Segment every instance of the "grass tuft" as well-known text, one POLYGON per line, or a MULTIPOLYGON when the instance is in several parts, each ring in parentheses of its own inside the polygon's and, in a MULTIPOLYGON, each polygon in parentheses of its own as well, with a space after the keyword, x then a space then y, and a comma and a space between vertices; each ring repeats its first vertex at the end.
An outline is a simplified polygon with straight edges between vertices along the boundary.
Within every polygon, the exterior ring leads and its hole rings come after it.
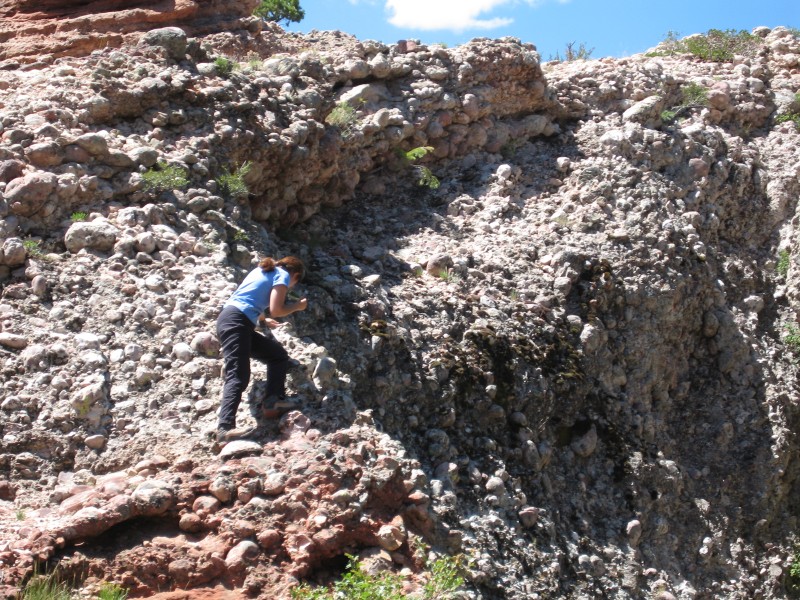
POLYGON ((219 187, 222 193, 230 197, 245 195, 249 193, 248 184, 244 181, 244 177, 252 170, 252 163, 246 160, 239 168, 232 172, 226 168, 223 173, 216 180, 219 187))
POLYGON ((345 102, 339 102, 328 115, 325 120, 326 123, 338 129, 343 139, 347 139, 355 133, 358 123, 357 110, 345 102))
POLYGON ((657 50, 648 54, 648 56, 669 56, 677 54, 691 54, 702 60, 712 62, 733 62, 735 55, 755 56, 763 43, 762 39, 744 30, 726 29, 728 30, 710 29, 704 34, 697 34, 682 39, 677 32, 669 31, 657 50))
POLYGON ((215 58, 214 63, 217 73, 221 76, 227 76, 231 74, 236 67, 236 63, 226 57, 221 56, 215 58))
POLYGON ((71 592, 69 587, 65 582, 60 582, 54 574, 48 575, 34 575, 32 579, 26 584, 19 597, 19 600, 70 600, 71 596, 71 592))
POLYGON ((126 600, 128 596, 128 590, 116 584, 105 582, 101 587, 98 593, 99 600, 126 600))
POLYGON ((142 175, 145 191, 157 193, 170 190, 180 189, 188 185, 189 181, 186 170, 180 167, 173 165, 168 165, 165 161, 160 161, 157 166, 149 169, 142 175))

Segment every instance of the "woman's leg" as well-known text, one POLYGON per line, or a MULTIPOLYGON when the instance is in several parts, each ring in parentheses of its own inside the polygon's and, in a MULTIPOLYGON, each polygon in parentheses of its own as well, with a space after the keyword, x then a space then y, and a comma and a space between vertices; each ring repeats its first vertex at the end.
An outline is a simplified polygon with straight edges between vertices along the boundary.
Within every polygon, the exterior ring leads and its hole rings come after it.
POLYGON ((280 397, 285 396, 285 384, 289 366, 289 355, 277 339, 272 335, 263 335, 254 331, 251 340, 251 356, 267 364, 267 388, 266 393, 267 397, 275 396, 280 397))
POLYGON ((235 427, 237 410, 243 393, 249 383, 250 375, 250 365, 251 339, 254 328, 252 322, 240 311, 233 307, 225 307, 217 320, 217 333, 224 358, 225 374, 223 393, 219 414, 218 425, 219 429, 229 430, 235 427))

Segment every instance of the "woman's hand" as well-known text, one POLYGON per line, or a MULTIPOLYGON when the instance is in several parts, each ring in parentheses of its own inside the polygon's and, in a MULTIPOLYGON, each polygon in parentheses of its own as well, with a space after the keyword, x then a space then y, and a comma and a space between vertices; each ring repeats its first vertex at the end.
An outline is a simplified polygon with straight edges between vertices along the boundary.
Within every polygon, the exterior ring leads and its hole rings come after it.
POLYGON ((284 285, 277 285, 273 287, 270 297, 270 315, 274 317, 281 317, 289 315, 295 312, 301 311, 307 308, 308 302, 306 298, 302 298, 295 303, 286 304, 288 288, 284 285))

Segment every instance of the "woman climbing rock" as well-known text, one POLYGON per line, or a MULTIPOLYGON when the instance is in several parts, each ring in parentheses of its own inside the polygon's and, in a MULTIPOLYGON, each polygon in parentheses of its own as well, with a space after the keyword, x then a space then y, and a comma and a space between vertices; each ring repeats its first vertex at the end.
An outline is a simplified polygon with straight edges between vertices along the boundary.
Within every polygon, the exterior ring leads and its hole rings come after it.
POLYGON ((290 256, 276 261, 271 258, 264 258, 255 269, 251 271, 227 301, 217 320, 217 333, 224 358, 225 376, 216 437, 217 443, 222 444, 238 439, 245 439, 255 434, 255 428, 235 428, 237 410, 250 378, 250 357, 255 358, 267 364, 267 397, 261 409, 264 418, 276 418, 300 405, 296 399, 286 397, 285 385, 289 364, 289 354, 271 333, 262 334, 255 330, 260 324, 271 330, 282 325, 274 319, 307 309, 307 299, 303 298, 293 303, 287 303, 288 292, 302 280, 305 274, 305 266, 300 259, 290 256), (268 308, 270 317, 264 314, 268 308))

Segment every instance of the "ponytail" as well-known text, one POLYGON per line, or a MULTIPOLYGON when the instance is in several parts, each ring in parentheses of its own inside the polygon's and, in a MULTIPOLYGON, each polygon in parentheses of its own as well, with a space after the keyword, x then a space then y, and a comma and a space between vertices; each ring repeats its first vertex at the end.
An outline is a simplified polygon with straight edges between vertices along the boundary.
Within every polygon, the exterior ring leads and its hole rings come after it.
POLYGON ((260 261, 258 266, 265 272, 273 271, 275 267, 275 260, 270 257, 266 257, 260 261))
POLYGON ((299 259, 292 256, 288 256, 276 261, 270 257, 266 257, 260 261, 258 266, 265 272, 273 271, 277 266, 282 268, 291 274, 300 274, 299 280, 304 278, 306 270, 304 263, 299 259))

